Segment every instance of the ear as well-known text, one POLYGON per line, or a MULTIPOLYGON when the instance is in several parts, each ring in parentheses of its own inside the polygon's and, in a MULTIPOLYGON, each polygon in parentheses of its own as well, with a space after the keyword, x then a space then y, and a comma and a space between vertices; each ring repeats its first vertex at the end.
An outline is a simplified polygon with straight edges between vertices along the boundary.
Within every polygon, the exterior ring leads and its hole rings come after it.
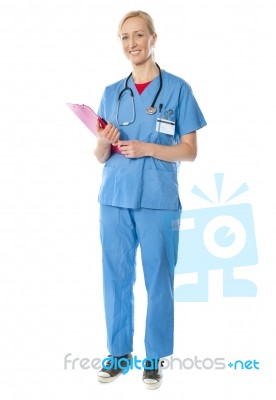
POLYGON ((154 35, 152 37, 152 45, 154 48, 157 40, 157 35, 155 32, 154 35))

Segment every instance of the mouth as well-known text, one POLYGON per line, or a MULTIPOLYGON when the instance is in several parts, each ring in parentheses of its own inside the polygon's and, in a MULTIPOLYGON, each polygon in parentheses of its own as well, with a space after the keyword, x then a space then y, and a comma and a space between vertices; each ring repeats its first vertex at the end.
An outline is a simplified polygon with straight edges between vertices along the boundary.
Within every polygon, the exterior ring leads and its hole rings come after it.
POLYGON ((140 50, 136 50, 134 51, 130 51, 129 54, 131 55, 135 55, 133 56, 140 54, 140 50))

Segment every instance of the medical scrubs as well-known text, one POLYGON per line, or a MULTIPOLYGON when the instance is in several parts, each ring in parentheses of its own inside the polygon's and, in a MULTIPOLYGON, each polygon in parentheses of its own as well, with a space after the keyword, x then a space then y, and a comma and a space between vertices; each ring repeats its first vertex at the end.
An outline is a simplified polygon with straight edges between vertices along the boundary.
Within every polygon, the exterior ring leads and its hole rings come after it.
MULTIPOLYGON (((180 218, 181 206, 179 198, 177 176, 179 163, 162 161, 152 157, 134 158, 127 158, 117 153, 112 153, 111 157, 105 162, 99 195, 103 272, 104 297, 107 331, 107 344, 109 352, 114 356, 120 356, 133 351, 134 311, 133 287, 135 280, 135 264, 136 248, 140 245, 142 262, 148 302, 145 335, 145 348, 147 357, 165 357, 173 353, 174 301, 174 270, 177 259, 178 235, 177 222, 180 218)), ((118 96, 125 86, 126 78, 107 87, 104 92, 99 109, 99 115, 116 126, 120 131, 120 140, 135 140, 172 146, 180 142, 181 136, 197 130, 207 125, 190 87, 183 79, 162 70, 163 86, 156 103, 157 113, 152 115, 147 114, 146 110, 151 104, 159 88, 160 80, 158 75, 139 95, 131 76, 127 86, 132 89, 134 105, 129 90, 125 91, 118 106, 118 96), (120 124, 134 120, 132 124, 121 126, 120 124)))

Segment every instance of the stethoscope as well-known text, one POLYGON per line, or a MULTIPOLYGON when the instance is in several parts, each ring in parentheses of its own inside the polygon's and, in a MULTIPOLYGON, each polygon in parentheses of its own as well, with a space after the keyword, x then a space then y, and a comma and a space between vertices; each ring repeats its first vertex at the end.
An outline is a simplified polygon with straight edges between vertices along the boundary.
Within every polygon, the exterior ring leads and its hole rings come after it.
MULTIPOLYGON (((134 98, 133 90, 128 86, 128 82, 131 76, 132 76, 132 71, 129 76, 128 76, 126 80, 124 89, 119 93, 117 104, 116 120, 118 125, 122 126, 126 126, 132 124, 135 120, 136 115, 135 111, 134 98), (130 94, 130 95, 132 111, 132 119, 133 120, 120 123, 118 120, 120 105, 123 94, 124 96, 128 90, 130 94)), ((157 111, 157 107, 156 109, 155 104, 162 89, 163 84, 161 70, 158 64, 156 63, 157 68, 158 66, 159 74, 159 88, 155 96, 151 105, 151 106, 147 107, 146 109, 146 113, 150 115, 154 115, 157 111)))

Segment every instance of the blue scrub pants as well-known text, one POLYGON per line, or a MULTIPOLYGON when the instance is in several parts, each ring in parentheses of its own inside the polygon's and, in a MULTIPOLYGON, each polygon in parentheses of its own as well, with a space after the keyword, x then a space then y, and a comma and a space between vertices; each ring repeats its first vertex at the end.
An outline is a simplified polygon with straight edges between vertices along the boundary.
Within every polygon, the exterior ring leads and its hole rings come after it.
POLYGON ((137 248, 140 244, 144 276, 148 299, 145 335, 145 343, 146 357, 152 358, 157 357, 165 357, 173 353, 174 307, 174 271, 177 259, 178 241, 179 233, 178 229, 173 229, 173 224, 180 219, 180 211, 145 209, 130 209, 101 205, 100 219, 103 267, 103 282, 105 313, 107 329, 107 347, 111 355, 118 357, 133 351, 134 316, 134 307, 133 286, 135 282, 135 261, 137 248))

